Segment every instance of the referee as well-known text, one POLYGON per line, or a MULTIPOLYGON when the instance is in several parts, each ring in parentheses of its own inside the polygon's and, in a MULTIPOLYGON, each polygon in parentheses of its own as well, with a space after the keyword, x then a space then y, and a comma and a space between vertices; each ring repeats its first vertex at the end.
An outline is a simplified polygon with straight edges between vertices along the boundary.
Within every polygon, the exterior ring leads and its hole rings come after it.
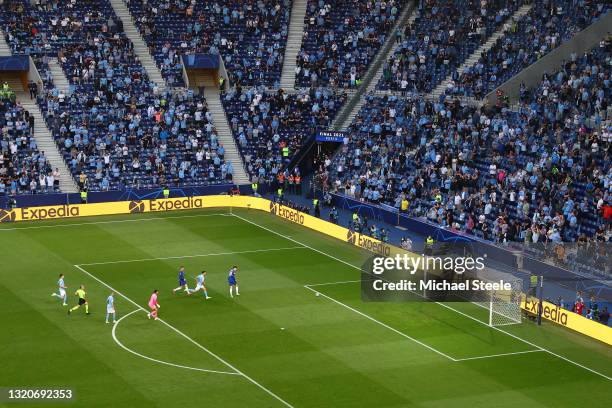
POLYGON ((75 293, 76 296, 78 296, 78 304, 72 308, 68 310, 68 314, 70 315, 72 311, 74 311, 78 309, 82 306, 84 305, 86 314, 89 315, 89 309, 88 302, 86 299, 86 294, 84 285, 80 285, 80 287, 75 293))

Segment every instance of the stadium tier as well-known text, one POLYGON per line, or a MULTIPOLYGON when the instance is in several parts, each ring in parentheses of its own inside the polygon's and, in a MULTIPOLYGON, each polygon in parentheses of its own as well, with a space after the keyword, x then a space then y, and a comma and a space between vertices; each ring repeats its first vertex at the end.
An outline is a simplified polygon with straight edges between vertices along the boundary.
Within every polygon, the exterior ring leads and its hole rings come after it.
POLYGON ((420 2, 413 25, 405 27, 404 38, 391 59, 385 63, 384 73, 378 87, 384 90, 388 89, 406 92, 430 92, 465 60, 522 5, 522 1, 516 0, 484 2, 471 0, 447 0, 441 1, 430 0, 420 2))
POLYGON ((183 84, 181 56, 187 53, 200 53, 221 54, 224 64, 230 75, 230 81, 245 85, 278 85, 287 37, 291 0, 226 0, 214 2, 208 1, 130 0, 127 5, 150 48, 168 83, 178 85, 183 84))
POLYGON ((38 150, 36 142, 32 136, 32 132, 34 124, 34 118, 23 107, 11 100, 10 96, 4 94, 0 100, 0 127, 2 131, 0 142, 1 149, 0 160, 0 194, 16 194, 50 192, 58 191, 55 178, 58 174, 54 172, 46 158, 44 152, 38 150))
POLYGON ((573 1, 557 1, 554 8, 547 1, 534 1, 528 13, 521 18, 507 22, 507 32, 498 39, 492 47, 481 55, 476 63, 462 72, 454 71, 452 75, 452 80, 445 91, 447 95, 473 96, 479 98, 494 90, 500 85, 522 70, 535 62, 583 29, 587 27, 608 11, 610 6, 607 2, 585 2, 576 9, 572 8, 573 1))
POLYGON ((588 128, 569 111, 548 111, 536 102, 518 111, 466 107, 458 102, 429 102, 419 98, 412 100, 395 97, 368 97, 354 124, 350 127, 348 141, 328 167, 331 189, 370 202, 388 204, 399 209, 404 198, 410 202, 406 212, 450 228, 455 228, 496 242, 517 241, 574 241, 582 234, 593 236, 609 229, 609 222, 604 218, 603 207, 610 199, 611 166, 606 154, 598 145, 610 143, 595 131, 588 128))
POLYGON ((394 25, 402 9, 409 1, 403 0, 392 0, 384 2, 350 0, 308 0, 302 47, 296 59, 296 84, 301 87, 322 86, 353 88, 362 80, 370 63, 391 32, 394 25))
POLYGON ((337 94, 329 90, 312 88, 296 94, 288 94, 281 90, 275 93, 269 93, 262 89, 252 88, 245 90, 238 88, 223 95, 223 102, 232 130, 248 168, 249 173, 260 181, 275 181, 279 173, 282 173, 304 142, 313 136, 319 130, 325 130, 331 123, 337 111, 347 98, 344 93, 337 94))

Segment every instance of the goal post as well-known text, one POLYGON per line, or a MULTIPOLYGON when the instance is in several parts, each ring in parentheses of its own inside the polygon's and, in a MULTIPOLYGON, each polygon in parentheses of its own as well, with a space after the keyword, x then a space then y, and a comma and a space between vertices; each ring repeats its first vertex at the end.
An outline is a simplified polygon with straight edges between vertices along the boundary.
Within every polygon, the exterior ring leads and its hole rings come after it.
POLYGON ((479 292, 472 293, 474 298, 470 301, 482 308, 487 309, 487 324, 492 327, 516 324, 522 323, 522 314, 520 305, 522 293, 523 282, 519 279, 515 279, 511 281, 507 281, 510 285, 510 289, 502 290, 492 290, 479 294, 479 292))
MULTIPOLYGON (((450 304, 456 302, 472 304, 478 308, 461 308, 463 312, 475 319, 492 327, 519 324, 522 320, 521 301, 523 293, 523 279, 507 273, 502 273, 485 268, 484 272, 471 276, 464 276, 456 282, 464 282, 475 280, 486 283, 499 283, 503 281, 506 285, 506 289, 490 290, 471 290, 457 291, 447 296, 438 292, 434 292, 424 289, 414 293, 419 297, 432 301, 438 301, 450 304)), ((443 278, 438 274, 433 274, 423 271, 423 280, 443 278)))

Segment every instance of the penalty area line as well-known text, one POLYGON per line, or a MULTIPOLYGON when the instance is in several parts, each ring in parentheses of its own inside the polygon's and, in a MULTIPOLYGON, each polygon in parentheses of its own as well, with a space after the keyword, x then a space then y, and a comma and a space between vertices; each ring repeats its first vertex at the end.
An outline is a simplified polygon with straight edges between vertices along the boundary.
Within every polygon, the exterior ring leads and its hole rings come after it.
MULTIPOLYGON (((294 408, 293 406, 273 392, 252 378, 218 355, 199 343, 177 328, 160 318, 158 321, 162 323, 167 327, 216 359, 240 375, 288 408, 294 408)), ((72 265, 77 269, 102 285, 111 290, 144 312, 148 313, 145 309, 133 300, 111 286, 86 270, 78 265, 72 265)))
POLYGON ((149 261, 178 259, 191 258, 217 256, 243 254, 278 251, 300 249, 307 249, 302 246, 294 246, 292 247, 272 248, 240 251, 228 252, 210 253, 190 255, 149 258, 134 259, 128 260, 108 261, 104 262, 82 263, 77 265, 84 266, 101 265, 125 263, 144 262, 149 261))
MULTIPOLYGON (((574 365, 606 379, 612 381, 611 377, 597 371, 547 349, 522 338, 516 335, 497 327, 492 327, 485 323, 477 319, 451 307, 441 302, 434 302, 437 304, 448 309, 456 312, 466 317, 476 321, 492 329, 505 334, 533 347, 574 365)), ((282 237, 295 243, 303 246, 323 255, 340 262, 357 270, 361 271, 361 268, 348 262, 296 240, 283 234, 261 225, 236 214, 232 213, 231 215, 278 236, 282 237)), ((332 301, 339 303, 335 300, 330 298, 332 301)), ((323 294, 320 295, 327 297, 323 294)), ((315 291, 307 287, 310 290, 315 291)), ((361 314, 358 310, 357 312, 361 314)), ((390 329, 397 330, 392 328, 390 329)))
POLYGON ((177 364, 161 360, 150 357, 137 352, 124 345, 118 338, 116 332, 117 328, 122 321, 126 318, 138 312, 143 311, 139 308, 123 316, 113 325, 112 332, 112 337, 115 342, 120 347, 126 351, 139 357, 160 364, 174 367, 184 369, 209 373, 229 375, 236 375, 240 376, 239 372, 233 372, 213 370, 194 367, 177 364))
POLYGON ((513 355, 517 355, 531 353, 540 352, 544 352, 544 350, 538 349, 533 349, 535 350, 530 350, 513 352, 503 353, 488 355, 472 357, 463 358, 459 358, 454 361, 458 361, 456 362, 475 360, 483 359, 500 357, 513 355))
POLYGON ((387 329, 426 348, 452 361, 457 361, 456 359, 406 334, 397 329, 394 328, 352 307, 329 296, 323 293, 319 292, 307 285, 303 286, 312 292, 317 293, 321 296, 353 312, 358 314, 363 317, 386 328, 387 329))

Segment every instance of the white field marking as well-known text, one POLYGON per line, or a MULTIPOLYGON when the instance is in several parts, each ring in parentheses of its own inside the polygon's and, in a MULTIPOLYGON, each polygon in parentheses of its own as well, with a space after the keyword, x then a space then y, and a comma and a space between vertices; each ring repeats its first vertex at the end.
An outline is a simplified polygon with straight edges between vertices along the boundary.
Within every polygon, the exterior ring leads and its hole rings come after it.
POLYGON ((516 335, 494 326, 492 327, 485 323, 471 316, 453 308, 443 303, 437 302, 436 303, 443 307, 447 308, 475 321, 493 329, 516 339, 522 342, 554 356, 567 362, 584 369, 590 372, 600 376, 612 382, 612 378, 608 376, 565 357, 535 344, 516 335))
POLYGON ((348 281, 330 282, 326 283, 310 284, 305 285, 306 287, 310 287, 323 286, 340 284, 353 283, 361 282, 361 280, 352 280, 348 281))
MULTIPOLYGON (((243 372, 238 369, 230 363, 178 329, 160 318, 158 321, 162 323, 167 327, 210 355, 231 369, 238 374, 242 376, 250 382, 277 400, 285 406, 289 408, 295 408, 276 394, 243 372)), ((78 265, 72 265, 88 276, 119 295, 126 300, 131 303, 139 309, 147 313, 148 313, 144 308, 134 301, 84 269, 78 265)))
POLYGON ((169 219, 202 217, 221 216, 230 216, 230 214, 222 213, 214 213, 212 214, 182 215, 176 216, 158 217, 154 217, 130 219, 116 220, 75 223, 63 224, 41 225, 21 227, 4 228, 0 228, 0 231, 10 231, 23 230, 36 229, 53 228, 68 227, 81 226, 105 224, 151 221, 169 219))
MULTIPOLYGON (((330 297, 311 288, 311 287, 333 285, 359 282, 361 281, 341 281, 337 282, 332 282, 316 284, 309 284, 304 286, 314 292, 348 308, 384 326, 390 328, 385 324, 380 322, 375 319, 368 316, 363 313, 356 310, 330 297)), ((502 353, 490 355, 472 357, 464 358, 455 358, 449 357, 453 361, 457 362, 462 361, 489 358, 519 354, 529 353, 536 352, 540 352, 545 351, 540 349, 534 349, 532 350, 522 351, 516 352, 502 353)), ((417 341, 418 343, 432 350, 433 348, 417 341)), ((416 340, 408 336, 401 332, 402 335, 409 338, 414 341, 416 340)), ((398 330, 391 328, 394 332, 399 332, 398 330)))
POLYGON ((123 316, 113 325, 112 332, 112 337, 115 342, 122 348, 130 353, 147 360, 152 361, 157 363, 174 367, 179 368, 210 373, 218 374, 233 375, 241 375, 237 372, 233 372, 213 370, 194 367, 177 364, 168 362, 150 357, 139 353, 131 349, 126 346, 118 339, 116 334, 116 330, 122 320, 132 315, 137 312, 141 312, 141 309, 136 309, 131 312, 123 316))
POLYGON ((490 355, 478 356, 474 357, 460 358, 456 359, 457 362, 473 360, 492 358, 506 356, 524 354, 538 352, 544 352, 544 350, 536 349, 531 350, 521 351, 514 352, 502 353, 490 355))
POLYGON ((286 235, 277 232, 266 227, 256 223, 243 217, 232 213, 231 215, 251 224, 267 231, 281 237, 291 241, 304 247, 319 253, 330 258, 356 269, 360 270, 362 269, 348 262, 334 256, 326 253, 294 239, 286 235))
MULTIPOLYGON (((441 302, 434 302, 443 307, 447 308, 478 322, 490 328, 505 334, 549 354, 602 377, 612 382, 612 378, 599 372, 549 350, 497 327, 492 327, 485 323, 475 318, 457 310, 441 302)), ((285 238, 291 241, 304 246, 332 259, 334 259, 355 269, 361 270, 361 268, 317 249, 313 248, 294 239, 286 236, 238 215, 234 214, 230 214, 241 219, 244 221, 268 231, 274 234, 285 238)), ((321 293, 322 297, 326 295, 321 293)))
POLYGON ((315 293, 319 293, 323 297, 356 313, 386 328, 426 348, 452 361, 457 361, 456 359, 426 344, 386 324, 362 312, 323 293, 318 292, 310 287, 306 285, 305 288, 315 293))
POLYGON ((103 262, 86 263, 78 264, 81 266, 102 265, 111 264, 128 263, 161 260, 179 259, 188 258, 230 255, 266 252, 289 250, 300 249, 306 249, 305 247, 299 246, 293 246, 295 247, 272 248, 230 252, 211 253, 190 255, 178 256, 161 257, 153 258, 146 258, 126 260, 111 261, 103 262))

